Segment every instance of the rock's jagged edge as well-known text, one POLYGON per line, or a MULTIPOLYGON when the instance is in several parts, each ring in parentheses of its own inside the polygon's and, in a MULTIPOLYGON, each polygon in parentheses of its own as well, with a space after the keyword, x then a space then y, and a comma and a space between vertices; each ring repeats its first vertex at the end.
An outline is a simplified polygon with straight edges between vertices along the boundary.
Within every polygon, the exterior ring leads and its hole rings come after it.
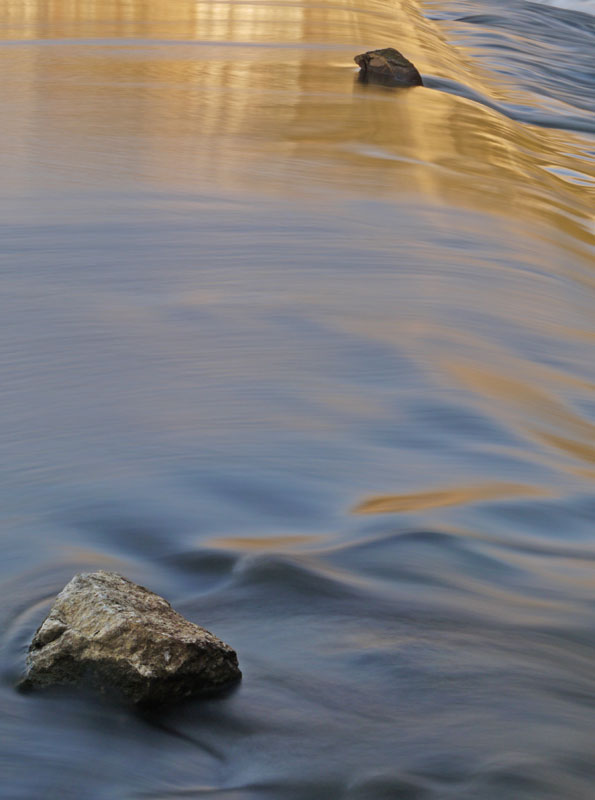
POLYGON ((116 692, 138 705, 157 705, 170 704, 190 696, 209 695, 229 687, 241 678, 237 655, 233 649, 208 631, 183 618, 161 597, 115 573, 100 571, 76 575, 57 597, 48 616, 34 635, 27 657, 27 671, 18 688, 25 690, 57 684, 88 684, 103 691, 116 692))
POLYGON ((405 88, 419 86, 423 86, 422 77, 414 64, 394 48, 390 47, 371 51, 354 56, 355 63, 361 68, 358 77, 359 81, 365 83, 371 82, 387 86, 405 88))

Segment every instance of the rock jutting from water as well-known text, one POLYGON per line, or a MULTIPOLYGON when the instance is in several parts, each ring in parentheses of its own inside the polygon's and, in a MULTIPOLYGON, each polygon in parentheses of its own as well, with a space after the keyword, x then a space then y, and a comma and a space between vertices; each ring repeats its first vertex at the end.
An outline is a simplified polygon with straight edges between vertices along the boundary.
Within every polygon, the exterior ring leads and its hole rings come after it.
POLYGON ((405 87, 419 86, 423 85, 421 75, 415 66, 397 50, 393 48, 385 48, 368 52, 355 56, 354 60, 360 68, 359 79, 363 82, 372 82, 390 86, 405 87))
POLYGON ((103 690, 115 690, 136 704, 168 704, 190 696, 210 693, 225 688, 242 677, 234 650, 205 629, 192 623, 177 613, 165 599, 113 572, 99 571, 76 575, 58 595, 47 617, 34 635, 27 657, 27 671, 21 683, 23 689, 68 683, 87 684, 103 690))

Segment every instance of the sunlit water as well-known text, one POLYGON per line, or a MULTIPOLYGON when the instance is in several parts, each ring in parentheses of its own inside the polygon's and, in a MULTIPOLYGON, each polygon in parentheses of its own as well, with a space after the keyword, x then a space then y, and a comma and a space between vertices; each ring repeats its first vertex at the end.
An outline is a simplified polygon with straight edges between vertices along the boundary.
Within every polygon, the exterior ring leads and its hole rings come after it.
POLYGON ((14 800, 216 797, 220 800, 564 800, 593 798, 595 673, 595 249, 595 20, 584 3, 535 4, 517 0, 266 2, 4 0, 0 7, 1 410, 2 796, 14 800), (100 698, 64 690, 21 696, 13 690, 30 639, 55 594, 76 571, 114 569, 166 596, 180 612, 218 633, 237 649, 245 678, 236 693, 146 719, 100 698), (400 48, 423 72, 425 88, 398 91, 357 84, 353 55, 386 44, 400 48))

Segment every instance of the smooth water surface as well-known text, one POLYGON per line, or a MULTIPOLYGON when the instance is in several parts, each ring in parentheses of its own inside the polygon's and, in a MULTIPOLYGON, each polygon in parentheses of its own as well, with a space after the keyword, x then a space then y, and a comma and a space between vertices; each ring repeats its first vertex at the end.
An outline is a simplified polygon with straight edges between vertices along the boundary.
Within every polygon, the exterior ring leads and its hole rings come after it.
POLYGON ((2 682, 0 686, 2 797, 18 800, 216 798, 220 800, 592 800, 595 775, 595 357, 595 19, 586 2, 542 4, 510 0, 440 0, 418 5, 406 0, 128 0, 5 0, 0 6, 0 258, 3 304, 0 318, 2 682), (79 570, 114 569, 166 596, 177 609, 236 647, 245 679, 233 694, 146 718, 100 698, 65 689, 23 696, 13 691, 32 635, 58 590, 79 570), (357 83, 355 53, 395 45, 420 67, 426 87, 400 91, 357 83))

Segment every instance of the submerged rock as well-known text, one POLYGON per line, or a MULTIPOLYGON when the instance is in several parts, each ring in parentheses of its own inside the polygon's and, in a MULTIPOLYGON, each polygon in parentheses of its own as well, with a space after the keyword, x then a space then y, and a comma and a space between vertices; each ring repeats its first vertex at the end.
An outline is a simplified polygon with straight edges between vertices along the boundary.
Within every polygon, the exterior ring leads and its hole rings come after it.
POLYGON ((384 48, 355 56, 354 60, 360 68, 359 79, 364 82, 374 82, 394 86, 406 87, 423 85, 422 78, 416 67, 395 48, 384 48))
POLYGON ((27 657, 27 671, 20 688, 42 687, 54 684, 87 683, 103 690, 115 689, 135 703, 144 704, 168 703, 193 695, 214 692, 241 678, 236 652, 232 648, 204 629, 190 622, 177 613, 165 599, 113 572, 99 571, 75 576, 58 595, 48 616, 34 635, 27 657))

